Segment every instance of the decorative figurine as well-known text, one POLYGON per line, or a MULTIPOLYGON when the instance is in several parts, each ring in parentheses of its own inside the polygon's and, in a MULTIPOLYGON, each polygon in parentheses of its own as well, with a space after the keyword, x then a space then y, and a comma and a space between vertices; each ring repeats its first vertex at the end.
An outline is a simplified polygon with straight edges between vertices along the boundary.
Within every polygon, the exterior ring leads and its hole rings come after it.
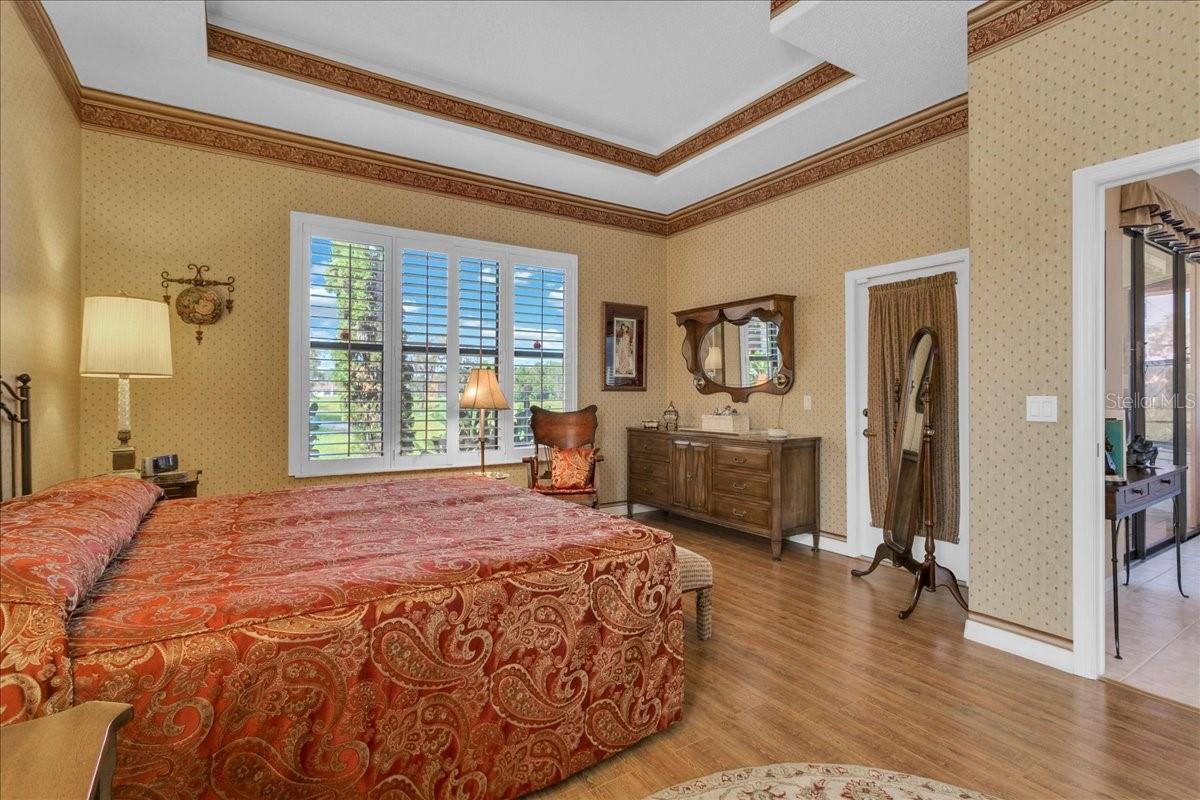
POLYGON ((1140 468, 1154 467, 1158 454, 1158 447, 1154 445, 1141 434, 1136 434, 1127 447, 1127 465, 1140 468))
POLYGON ((663 413, 664 427, 665 431, 678 431, 679 412, 675 408, 672 401, 663 413))

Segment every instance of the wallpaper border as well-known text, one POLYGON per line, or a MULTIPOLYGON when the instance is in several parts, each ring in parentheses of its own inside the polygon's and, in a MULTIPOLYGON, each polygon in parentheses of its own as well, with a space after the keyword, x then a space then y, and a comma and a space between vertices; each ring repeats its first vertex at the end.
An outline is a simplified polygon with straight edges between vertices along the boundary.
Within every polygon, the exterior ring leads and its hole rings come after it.
POLYGON ((1016 42, 1051 25, 1104 4, 1108 0, 990 0, 968 12, 967 58, 969 62, 983 55, 1016 42))
POLYGON ((657 155, 656 155, 397 79, 209 23, 207 27, 207 48, 211 57, 397 107, 527 141, 657 176, 721 143, 852 77, 851 73, 825 61, 657 155))

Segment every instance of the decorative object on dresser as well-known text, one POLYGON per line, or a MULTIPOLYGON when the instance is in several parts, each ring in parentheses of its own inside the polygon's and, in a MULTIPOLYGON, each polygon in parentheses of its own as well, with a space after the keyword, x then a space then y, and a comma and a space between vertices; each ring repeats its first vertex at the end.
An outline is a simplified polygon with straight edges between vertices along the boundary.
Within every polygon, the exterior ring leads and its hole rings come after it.
POLYGON ((604 302, 602 311, 604 322, 604 340, 603 391, 646 391, 646 367, 647 308, 643 306, 604 302))
POLYGON ((169 378, 173 373, 168 306, 153 300, 122 295, 118 296, 97 296, 85 298, 80 363, 80 374, 84 377, 117 378, 118 447, 112 450, 112 469, 114 473, 139 477, 135 449, 129 445, 131 435, 130 378, 169 378))
POLYGON ((594 508, 598 508, 598 464, 603 463, 603 457, 596 448, 595 442, 598 425, 597 406, 591 405, 586 408, 570 412, 554 412, 533 405, 530 410, 530 426, 534 440, 534 455, 522 459, 528 466, 528 487, 536 492, 575 502, 586 502, 594 508), (580 448, 590 448, 592 453, 590 474, 581 486, 556 488, 552 470, 555 451, 576 450, 580 448))
POLYGON ((0 497, 7 499, 32 493, 30 398, 31 376, 23 373, 15 377, 16 387, 0 378, 0 421, 9 423, 0 438, 0 450, 7 450, 7 458, 0 458, 0 497), (18 493, 18 474, 20 489, 18 493))
POLYGON ((712 631, 712 606, 713 568, 709 560, 695 552, 676 544, 675 551, 680 578, 680 593, 696 592, 696 619, 697 637, 702 641, 710 638, 712 631))
MULTIPOLYGON (((911 603, 898 615, 902 620, 910 617, 924 589, 934 592, 939 585, 945 585, 965 611, 968 607, 953 572, 936 562, 934 528, 936 520, 933 459, 931 443, 935 434, 933 399, 934 376, 939 353, 936 334, 931 328, 921 328, 914 336, 908 349, 904 383, 896 387, 897 404, 890 470, 888 499, 883 526, 884 541, 879 545, 869 569, 850 571, 856 577, 864 577, 872 573, 885 557, 916 575, 911 603), (914 537, 922 528, 925 541, 925 558, 918 563, 912 555, 914 537)), ((873 436, 879 432, 866 431, 873 436)))
POLYGON ((42 800, 46 798, 71 798, 79 800, 108 800, 111 796, 111 784, 116 761, 117 731, 132 719, 133 713, 130 704, 93 700, 53 714, 0 728, 0 750, 4 755, 0 762, 0 795, 7 800, 42 800))
POLYGON ((485 454, 487 443, 486 411, 491 410, 504 410, 510 407, 498 383, 496 370, 488 368, 474 368, 470 370, 466 386, 460 397, 460 409, 474 409, 478 415, 478 442, 480 458, 480 476, 487 476, 485 465, 485 454))
MULTIPOLYGON (((1130 547, 1130 522, 1135 515, 1172 498, 1179 498, 1184 489, 1187 466, 1164 464, 1154 467, 1142 467, 1130 463, 1119 480, 1105 480, 1105 516, 1110 522, 1112 591, 1115 658, 1120 659, 1118 580, 1119 574, 1117 540, 1121 522, 1125 521, 1125 578, 1124 585, 1128 585, 1131 558, 1130 547)), ((1181 546, 1184 536, 1181 514, 1176 513, 1172 530, 1175 549, 1178 592, 1186 599, 1188 595, 1183 592, 1181 546)))
POLYGON ((701 430, 711 432, 736 433, 745 434, 750 432, 750 421, 748 415, 740 414, 731 405, 727 405, 722 409, 717 409, 711 414, 703 414, 701 418, 701 430))
POLYGON ((198 496, 198 485, 201 479, 202 469, 183 471, 175 471, 146 476, 145 479, 157 485, 162 488, 166 499, 194 498, 198 496))
POLYGON ((189 287, 182 290, 176 298, 175 309, 181 319, 188 323, 197 325, 195 336, 198 345, 202 343, 203 335, 203 326, 215 324, 227 313, 232 313, 233 299, 221 289, 226 289, 230 295, 234 289, 235 278, 231 276, 224 281, 205 278, 204 274, 210 271, 210 266, 204 265, 188 264, 187 268, 196 272, 195 276, 190 278, 172 278, 166 270, 161 273, 164 303, 170 304, 169 283, 185 284, 189 287))
POLYGON ((679 413, 671 400, 667 408, 663 413, 663 428, 667 431, 673 431, 678 430, 679 413))
POLYGON ((814 550, 819 547, 820 525, 820 437, 798 437, 772 441, 760 435, 739 435, 692 431, 650 431, 633 426, 627 430, 628 475, 627 510, 631 514, 635 502, 770 539, 773 559, 781 556, 783 535, 812 533, 814 550))
POLYGON ((755 391, 782 395, 791 389, 794 379, 793 305, 795 297, 790 295, 770 295, 674 312, 677 324, 686 330, 681 352, 695 387, 703 394, 727 392, 734 402, 746 402, 755 391))

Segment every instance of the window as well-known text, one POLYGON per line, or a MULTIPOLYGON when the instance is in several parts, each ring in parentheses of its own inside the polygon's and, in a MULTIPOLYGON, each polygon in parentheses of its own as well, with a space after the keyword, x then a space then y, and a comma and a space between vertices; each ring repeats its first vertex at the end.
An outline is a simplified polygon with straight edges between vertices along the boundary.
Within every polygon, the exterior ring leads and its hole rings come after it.
POLYGON ((576 260, 573 256, 297 213, 292 213, 291 331, 289 399, 289 473, 302 476, 475 465, 479 454, 479 411, 458 408, 458 395, 472 367, 493 367, 513 409, 484 415, 489 461, 513 462, 532 451, 528 411, 533 404, 561 411, 575 406, 575 344, 576 260))

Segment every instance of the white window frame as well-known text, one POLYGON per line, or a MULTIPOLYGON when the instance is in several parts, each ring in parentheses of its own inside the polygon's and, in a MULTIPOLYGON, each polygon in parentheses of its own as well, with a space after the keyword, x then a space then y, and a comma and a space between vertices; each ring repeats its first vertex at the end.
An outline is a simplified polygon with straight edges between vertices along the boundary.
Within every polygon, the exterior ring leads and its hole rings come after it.
MULTIPOLYGON (((577 323, 578 275, 577 255, 450 236, 307 213, 290 212, 290 225, 288 457, 289 475, 296 477, 374 473, 476 466, 480 455, 473 450, 459 452, 457 399, 460 392, 458 372, 458 266, 461 257, 482 257, 497 260, 501 271, 499 349, 500 385, 511 402, 513 395, 513 266, 518 263, 564 271, 564 353, 567 408, 577 408, 578 360, 577 323), (361 241, 385 246, 384 359, 383 416, 384 453, 378 457, 319 460, 308 459, 308 402, 310 241, 314 236, 361 241), (449 260, 447 370, 447 453, 415 456, 398 454, 399 393, 392 390, 392 377, 399 374, 400 349, 389 340, 400 324, 402 282, 398 278, 399 254, 407 247, 447 253, 449 260)), ((535 448, 514 446, 514 411, 510 409, 499 412, 499 448, 487 448, 488 461, 494 464, 517 463, 535 448)))

